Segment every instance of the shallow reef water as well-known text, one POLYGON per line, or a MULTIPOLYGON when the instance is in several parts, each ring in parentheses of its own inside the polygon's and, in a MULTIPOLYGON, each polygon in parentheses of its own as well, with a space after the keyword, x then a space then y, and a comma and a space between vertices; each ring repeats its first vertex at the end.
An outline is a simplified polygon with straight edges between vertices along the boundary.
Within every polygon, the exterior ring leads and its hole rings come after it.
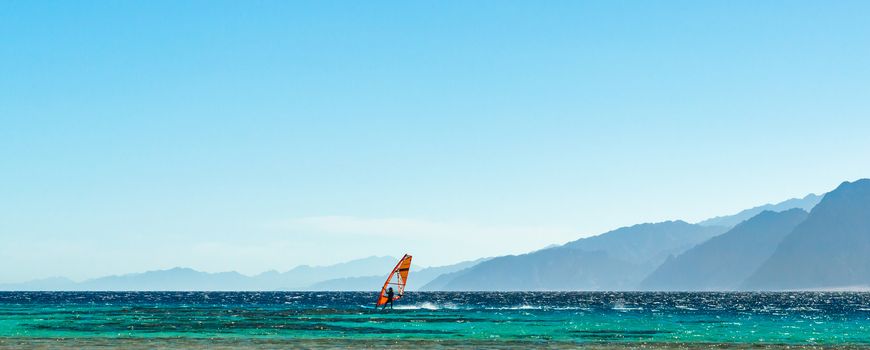
POLYGON ((316 348, 376 347, 381 348, 512 348, 520 347, 587 348, 870 348, 870 293, 797 292, 793 293, 654 293, 632 292, 408 292, 390 311, 373 308, 375 293, 361 292, 0 292, 0 348, 124 347, 129 348, 273 348, 277 347, 316 348))

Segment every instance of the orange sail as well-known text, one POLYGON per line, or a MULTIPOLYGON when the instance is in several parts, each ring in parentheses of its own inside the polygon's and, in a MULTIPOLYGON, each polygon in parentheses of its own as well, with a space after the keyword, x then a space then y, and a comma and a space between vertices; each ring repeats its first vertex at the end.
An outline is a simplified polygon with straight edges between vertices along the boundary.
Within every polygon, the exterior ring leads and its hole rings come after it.
POLYGON ((394 294, 393 301, 400 299, 403 295, 410 269, 412 256, 407 254, 405 254, 400 260, 391 272, 381 290, 377 301, 376 306, 383 306, 387 301, 386 290, 391 287, 394 289, 394 294))

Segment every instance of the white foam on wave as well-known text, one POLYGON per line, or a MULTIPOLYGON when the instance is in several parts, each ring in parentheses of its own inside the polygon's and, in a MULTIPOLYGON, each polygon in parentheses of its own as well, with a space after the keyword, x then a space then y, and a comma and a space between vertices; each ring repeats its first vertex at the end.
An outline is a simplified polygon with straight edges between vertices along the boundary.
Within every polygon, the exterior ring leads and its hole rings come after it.
POLYGON ((424 302, 419 304, 411 305, 398 305, 394 307, 395 309, 406 310, 430 310, 453 309, 458 309, 458 307, 451 303, 440 304, 436 304, 431 302, 424 302))
POLYGON ((805 306, 800 306, 796 307, 792 307, 785 310, 790 311, 801 311, 818 312, 822 310, 816 308, 805 306))
POLYGON ((592 311, 593 309, 594 308, 587 307, 554 307, 553 310, 573 310, 592 311))
MULTIPOLYGON (((496 306, 482 307, 479 305, 470 305, 461 307, 453 303, 443 303, 424 302, 411 305, 395 305, 393 309, 402 310, 485 310, 576 310, 591 311, 593 308, 585 307, 550 307, 535 305, 524 304, 508 306, 496 306)), ((642 308, 626 308, 626 310, 642 310, 642 308)))
POLYGON ((621 311, 634 311, 645 310, 641 307, 628 307, 624 305, 617 305, 612 307, 612 310, 621 311))
POLYGON ((590 311, 594 309, 587 307, 568 306, 564 307, 537 306, 537 305, 520 304, 522 305, 509 306, 497 307, 484 307, 481 309, 488 310, 549 310, 568 311, 573 310, 590 311))
POLYGON ((507 310, 539 310, 543 308, 540 306, 536 306, 525 304, 521 304, 523 305, 511 306, 494 308, 492 309, 507 310))

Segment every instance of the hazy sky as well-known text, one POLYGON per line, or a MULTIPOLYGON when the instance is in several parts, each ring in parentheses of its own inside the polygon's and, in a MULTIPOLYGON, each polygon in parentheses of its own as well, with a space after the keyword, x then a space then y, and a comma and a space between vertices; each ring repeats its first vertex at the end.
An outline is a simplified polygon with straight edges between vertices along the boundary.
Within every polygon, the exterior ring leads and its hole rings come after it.
POLYGON ((184 265, 207 271, 237 270, 246 274, 304 264, 327 264, 365 256, 412 254, 421 266, 508 253, 519 253, 636 223, 677 219, 695 221, 769 202, 831 190, 841 182, 870 175, 870 1, 571 1, 502 1, 184 1, 0 1, 0 262, 0 283, 61 275, 76 279, 184 265))

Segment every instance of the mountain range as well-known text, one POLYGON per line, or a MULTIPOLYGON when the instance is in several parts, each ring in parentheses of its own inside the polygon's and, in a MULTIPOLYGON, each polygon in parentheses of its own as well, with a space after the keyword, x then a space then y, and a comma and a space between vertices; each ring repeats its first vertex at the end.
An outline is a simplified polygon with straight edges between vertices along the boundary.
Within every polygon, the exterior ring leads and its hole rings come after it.
POLYGON ((440 276, 421 289, 428 290, 678 290, 688 291, 709 290, 870 290, 870 180, 863 179, 853 182, 845 182, 824 196, 812 195, 748 209, 733 215, 717 217, 694 224, 678 221, 637 225, 619 229, 545 250, 522 255, 498 257, 463 270, 440 276))
MULTIPOLYGON (((524 254, 500 256, 437 267, 421 268, 413 265, 407 290, 437 291, 604 290, 717 290, 835 290, 870 289, 870 180, 862 179, 852 182, 845 182, 832 191, 821 196, 815 194, 743 210, 736 214, 712 218, 693 224, 678 220, 634 225, 524 254)), ((234 272, 208 273, 186 268, 177 268, 103 277, 79 282, 60 277, 15 284, 0 284, 1 290, 376 290, 398 259, 391 257, 371 257, 328 266, 299 266, 285 272, 269 271, 251 277, 234 272)))
MULTIPOLYGON (((0 290, 66 290, 70 291, 87 290, 109 291, 200 290, 225 291, 322 290, 330 290, 330 286, 338 290, 372 290, 383 283, 387 273, 397 262, 398 258, 384 257, 370 257, 327 266, 314 266, 302 265, 285 272, 269 271, 253 276, 249 276, 234 272, 209 273, 181 267, 130 274, 108 276, 77 282, 66 278, 58 277, 14 284, 0 284, 0 290), (370 274, 374 271, 381 271, 384 275, 366 277, 356 277, 362 275, 370 274), (358 280, 357 284, 349 284, 346 280, 358 280)), ((462 262, 454 265, 426 268, 412 265, 412 269, 416 272, 413 276, 418 284, 423 284, 443 273, 455 271, 466 267, 473 262, 462 262)))
POLYGON ((639 288, 647 290, 708 290, 721 291, 734 290, 772 254, 781 240, 807 217, 808 213, 798 207, 781 212, 764 211, 739 224, 724 234, 712 238, 676 257, 672 256, 642 281, 639 288))
POLYGON ((828 193, 820 203, 813 208, 808 217, 783 239, 769 258, 742 285, 742 289, 763 290, 851 289, 867 289, 870 284, 870 179, 864 179, 850 183, 845 182, 832 192, 828 193))
MULTIPOLYGON (((385 275, 373 275, 369 276, 348 277, 325 280, 311 285, 306 289, 315 290, 344 291, 362 291, 371 290, 374 286, 378 286, 384 283, 385 279, 385 275)), ((417 290, 419 286, 426 285, 439 276, 461 270, 470 267, 488 259, 486 257, 472 261, 466 261, 451 265, 425 268, 414 270, 413 274, 409 276, 406 289, 410 291, 417 290)))
POLYGON ((701 242, 725 231, 725 227, 694 225, 679 220, 652 224, 643 224, 622 228, 596 236, 577 240, 563 245, 526 254, 498 257, 478 264, 455 274, 448 281, 438 280, 437 284, 423 286, 423 290, 443 289, 448 290, 618 290, 631 289, 651 271, 670 255, 679 253, 701 242))
POLYGON ((809 194, 802 198, 794 198, 773 204, 767 204, 743 210, 738 213, 732 215, 720 216, 715 217, 698 222, 698 224, 708 226, 720 226, 733 227, 740 223, 753 217, 765 211, 779 212, 794 208, 798 208, 808 212, 821 201, 822 196, 814 194, 809 194))

